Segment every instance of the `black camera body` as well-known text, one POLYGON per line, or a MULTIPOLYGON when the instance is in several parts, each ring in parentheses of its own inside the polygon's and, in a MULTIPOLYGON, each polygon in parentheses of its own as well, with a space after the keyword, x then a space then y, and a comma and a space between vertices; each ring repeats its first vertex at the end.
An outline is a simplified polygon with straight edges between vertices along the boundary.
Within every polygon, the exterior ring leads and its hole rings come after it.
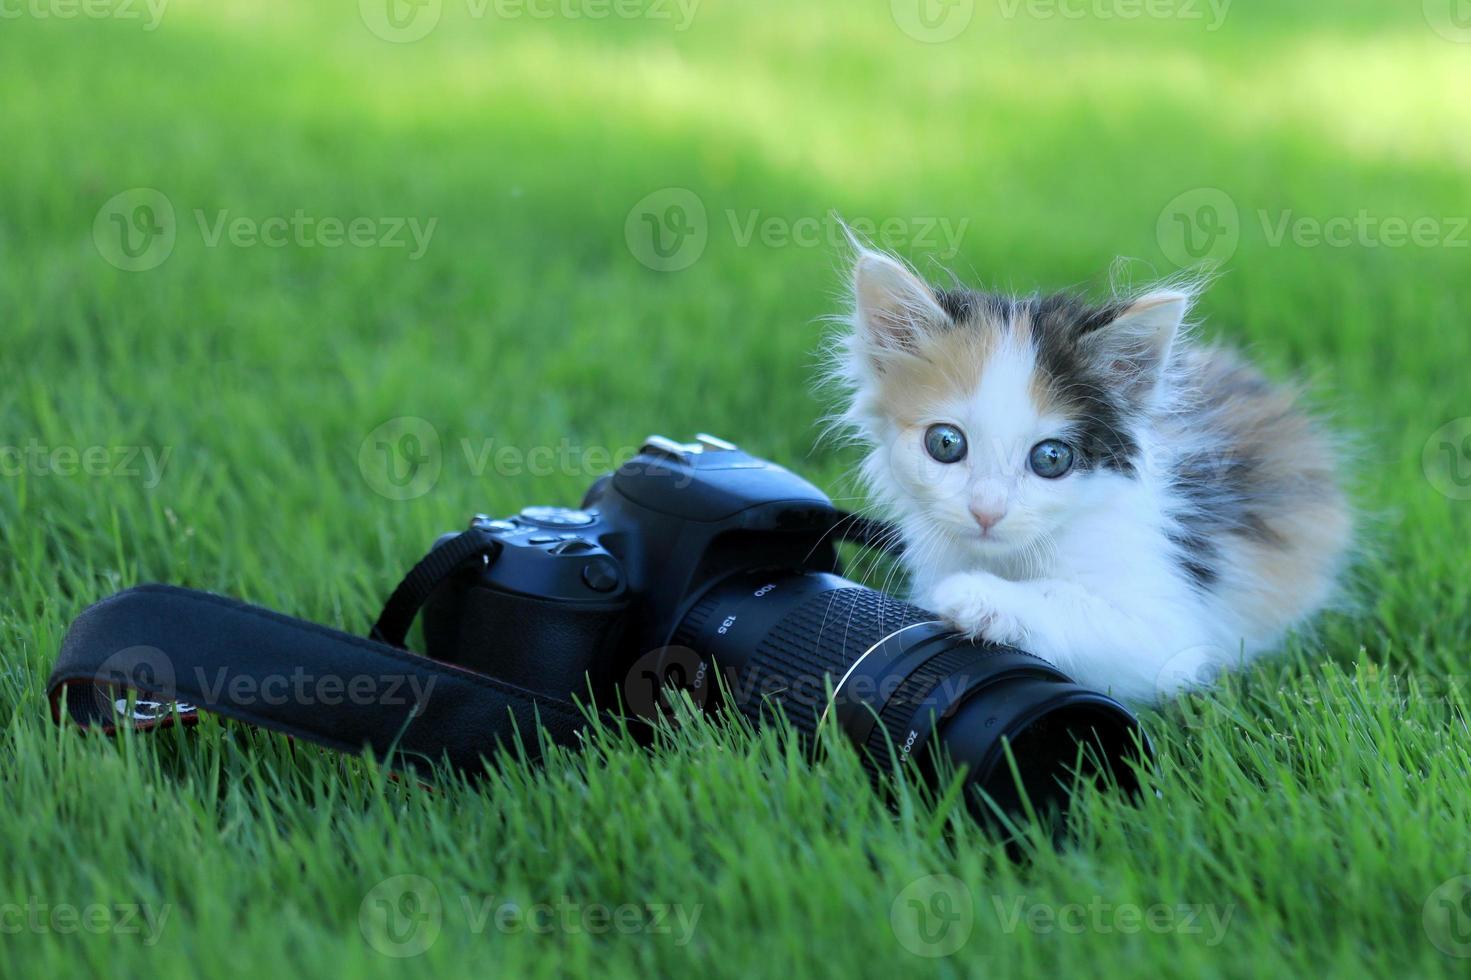
POLYGON ((444 580, 422 609, 427 654, 558 700, 591 695, 597 706, 647 715, 658 712, 670 687, 682 689, 698 704, 714 710, 728 701, 758 725, 779 711, 810 744, 828 721, 845 731, 876 778, 899 764, 913 764, 929 779, 959 764, 993 809, 1017 810, 1023 801, 1065 803, 1077 778, 1112 779, 1134 786, 1135 773, 1121 761, 1148 757, 1148 744, 1131 713, 1109 697, 1077 686, 1054 667, 1022 651, 966 640, 929 612, 842 578, 836 545, 853 521, 807 480, 718 438, 701 434, 692 444, 651 436, 634 458, 593 485, 578 508, 531 506, 508 518, 475 517, 470 527, 499 543, 496 553, 444 580))
POLYGON ((476 515, 471 526, 495 533, 504 546, 498 560, 443 586, 424 608, 424 629, 428 654, 559 698, 574 693, 615 694, 629 665, 669 644, 685 609, 708 588, 735 571, 764 566, 831 572, 839 568, 831 530, 845 517, 818 488, 779 465, 751 456, 725 440, 702 434, 691 444, 651 436, 633 459, 592 486, 579 508, 534 506, 502 519, 476 515))

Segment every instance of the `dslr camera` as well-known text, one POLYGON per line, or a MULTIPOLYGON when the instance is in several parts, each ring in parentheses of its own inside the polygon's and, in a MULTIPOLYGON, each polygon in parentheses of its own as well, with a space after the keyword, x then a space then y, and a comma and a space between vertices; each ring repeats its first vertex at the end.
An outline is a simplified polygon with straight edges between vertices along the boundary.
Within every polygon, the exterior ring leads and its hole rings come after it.
POLYGON ((759 726, 780 713, 810 746, 825 726, 835 726, 852 742, 875 778, 909 766, 930 782, 961 770, 972 806, 985 813, 1064 805, 1080 779, 1137 789, 1137 765, 1151 753, 1136 718, 1113 698, 1077 685, 1050 664, 1023 651, 965 639, 929 612, 844 578, 837 546, 856 522, 810 483, 721 439, 702 434, 689 444, 651 436, 633 459, 593 484, 579 507, 533 506, 505 519, 476 515, 470 527, 500 543, 495 555, 443 578, 423 606, 423 629, 427 655, 559 699, 591 694, 596 704, 652 716, 676 689, 707 710, 737 710, 759 726))

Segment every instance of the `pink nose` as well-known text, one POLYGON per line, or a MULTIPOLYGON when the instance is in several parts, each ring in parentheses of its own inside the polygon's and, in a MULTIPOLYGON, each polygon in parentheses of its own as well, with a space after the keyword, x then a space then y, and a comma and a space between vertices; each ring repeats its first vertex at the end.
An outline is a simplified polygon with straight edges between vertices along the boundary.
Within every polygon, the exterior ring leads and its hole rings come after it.
POLYGON ((1005 510, 987 510, 973 506, 969 509, 977 523, 981 528, 983 532, 987 532, 1005 516, 1005 510))

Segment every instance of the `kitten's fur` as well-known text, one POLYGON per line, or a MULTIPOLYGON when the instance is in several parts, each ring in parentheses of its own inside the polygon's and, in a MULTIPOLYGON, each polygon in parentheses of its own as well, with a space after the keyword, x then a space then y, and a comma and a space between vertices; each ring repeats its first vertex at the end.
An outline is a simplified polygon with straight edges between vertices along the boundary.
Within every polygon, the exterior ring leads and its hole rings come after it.
POLYGON ((1193 342, 1183 327, 1194 293, 1170 287, 1093 306, 1070 295, 1018 298, 932 287, 888 255, 862 250, 853 271, 854 311, 837 370, 851 397, 845 419, 870 448, 862 474, 902 527, 915 599, 969 634, 1027 649, 1089 685, 1137 702, 1165 695, 1270 648, 1327 600, 1348 544, 1352 524, 1331 445, 1287 389, 1270 383, 1234 353, 1193 342), (1043 479, 1026 464, 1031 446, 1053 437, 1074 447, 1075 468, 1059 479, 1043 479), (937 421, 957 425, 968 437, 968 455, 957 463, 939 464, 924 449, 924 431, 937 421), (1004 515, 985 534, 973 513, 1004 515))

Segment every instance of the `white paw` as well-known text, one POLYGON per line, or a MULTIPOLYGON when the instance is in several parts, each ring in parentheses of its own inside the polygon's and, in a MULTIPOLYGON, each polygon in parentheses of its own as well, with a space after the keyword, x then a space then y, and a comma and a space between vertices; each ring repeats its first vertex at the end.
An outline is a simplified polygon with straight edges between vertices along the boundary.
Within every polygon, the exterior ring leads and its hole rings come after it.
POLYGON ((982 639, 1005 645, 1023 646, 1027 639, 1027 632, 1017 611, 1018 602, 1015 594, 1016 584, 986 573, 965 572, 949 576, 938 583, 928 594, 926 605, 962 633, 973 639, 982 639))

